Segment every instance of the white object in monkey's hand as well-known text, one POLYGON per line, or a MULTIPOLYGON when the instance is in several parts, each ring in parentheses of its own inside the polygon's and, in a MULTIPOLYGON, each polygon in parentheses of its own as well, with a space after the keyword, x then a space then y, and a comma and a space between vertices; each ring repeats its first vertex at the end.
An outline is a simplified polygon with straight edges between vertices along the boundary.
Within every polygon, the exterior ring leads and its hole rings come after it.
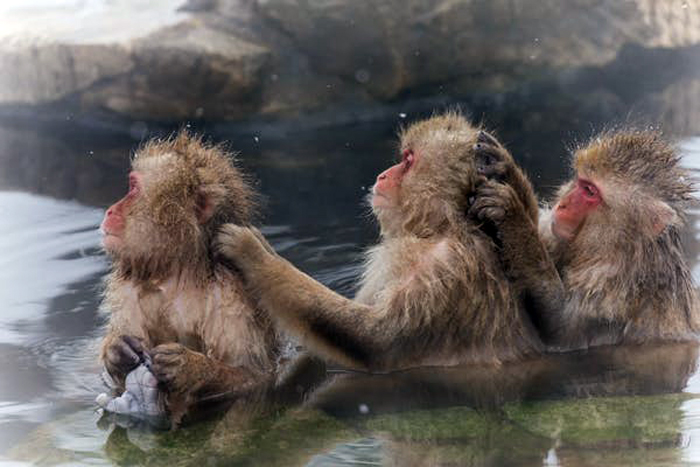
POLYGON ((165 412, 158 402, 158 382, 156 378, 145 363, 142 363, 127 375, 125 383, 125 390, 120 397, 112 397, 105 393, 98 395, 96 401, 98 405, 108 412, 120 415, 126 415, 141 419, 155 419, 167 416, 165 412))

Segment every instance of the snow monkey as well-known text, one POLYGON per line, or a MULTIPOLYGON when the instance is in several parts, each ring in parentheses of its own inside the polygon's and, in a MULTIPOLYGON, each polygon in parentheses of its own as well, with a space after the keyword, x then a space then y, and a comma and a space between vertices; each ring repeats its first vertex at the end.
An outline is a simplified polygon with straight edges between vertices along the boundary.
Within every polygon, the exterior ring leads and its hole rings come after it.
MULTIPOLYGON (((567 349, 610 344, 695 340, 700 327, 698 303, 691 274, 682 249, 680 230, 686 219, 685 210, 693 200, 691 175, 680 166, 680 155, 658 132, 628 130, 604 133, 576 151, 573 158, 575 177, 561 187, 553 208, 543 211, 540 224, 540 233, 563 280, 565 293, 558 306, 556 297, 538 292, 540 299, 550 303, 550 309, 561 311, 540 314, 546 340, 556 348, 567 349)), ((496 182, 490 181, 482 185, 479 196, 482 217, 492 219, 508 247, 502 250, 506 262, 520 264, 520 277, 530 277, 536 272, 529 268, 531 247, 518 239, 528 228, 520 219, 524 216, 513 209, 513 195, 496 182)))
MULTIPOLYGON (((401 133, 398 163, 378 175, 371 196, 371 204, 380 226, 380 243, 368 250, 359 290, 354 300, 340 296, 293 267, 290 263, 275 254, 256 230, 231 224, 224 226, 219 237, 220 250, 243 276, 247 288, 258 304, 286 329, 299 337, 310 350, 329 359, 354 368, 382 371, 429 365, 491 364, 520 359, 540 352, 542 345, 526 311, 521 290, 511 284, 498 256, 496 244, 467 213, 477 187, 487 174, 497 176, 516 190, 522 209, 527 211, 534 230, 537 220, 537 204, 530 184, 507 153, 491 135, 473 126, 460 114, 448 113, 412 125, 401 133)), ((549 275, 559 280, 552 264, 549 275)))
POLYGON ((151 141, 137 151, 132 162, 128 193, 108 209, 102 223, 103 246, 114 262, 107 281, 104 303, 111 313, 107 334, 103 342, 101 356, 107 370, 122 391, 126 375, 138 365, 146 351, 152 360, 151 370, 164 390, 166 407, 176 420, 200 399, 244 390, 274 372, 281 344, 270 317, 250 300, 239 277, 216 260, 212 243, 219 228, 225 223, 248 225, 254 212, 256 196, 246 178, 232 163, 232 156, 219 147, 207 144, 183 131, 168 139, 151 141))

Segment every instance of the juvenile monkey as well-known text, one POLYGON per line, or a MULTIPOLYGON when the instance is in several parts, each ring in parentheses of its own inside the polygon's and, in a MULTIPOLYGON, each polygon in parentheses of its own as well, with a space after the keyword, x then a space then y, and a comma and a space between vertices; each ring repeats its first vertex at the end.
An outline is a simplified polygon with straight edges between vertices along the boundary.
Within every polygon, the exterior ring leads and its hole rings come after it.
POLYGON ((108 209, 102 223, 103 246, 114 262, 108 278, 104 303, 111 313, 107 334, 103 342, 101 356, 107 370, 122 391, 126 375, 140 363, 144 352, 149 352, 152 362, 151 369, 166 392, 166 406, 175 421, 201 398, 245 390, 274 372, 281 344, 268 315, 257 308, 247 295, 238 276, 215 260, 211 243, 223 223, 248 224, 254 211, 255 194, 240 171, 232 165, 231 156, 217 146, 208 145, 184 131, 169 139, 150 141, 134 155, 127 195, 108 209))
MULTIPOLYGON (((401 133, 399 162, 379 175, 373 188, 371 203, 381 229, 381 242, 368 251, 360 288, 354 301, 340 296, 296 269, 288 262, 274 253, 257 231, 234 225, 225 225, 219 237, 220 250, 244 277, 246 286, 261 308, 267 311, 285 328, 298 336, 314 352, 351 367, 373 370, 390 370, 426 365, 490 364, 519 359, 540 352, 541 343, 523 307, 519 290, 511 286, 496 254, 494 242, 465 214, 482 174, 504 163, 491 158, 492 147, 499 144, 489 135, 472 126, 460 114, 448 113, 413 125, 401 133)), ((531 208, 531 223, 537 220, 536 202, 529 184, 516 166, 510 164, 508 173, 498 170, 506 178, 521 181, 515 187, 524 204, 531 208)))
MULTIPOLYGON (((553 209, 544 211, 540 224, 540 233, 559 271, 565 287, 565 295, 558 313, 541 313, 541 324, 548 342, 558 348, 567 349, 609 344, 696 340, 700 327, 698 303, 691 275, 681 246, 680 229, 685 221, 685 210, 693 199, 691 177, 681 166, 679 154, 655 132, 639 131, 620 131, 600 135, 574 154, 575 177, 561 188, 553 209)), ((521 277, 536 277, 537 271, 530 268, 531 246, 518 238, 531 238, 530 230, 520 219, 525 216, 513 208, 513 195, 496 182, 490 181, 482 186, 476 209, 479 217, 492 219, 505 236, 503 253, 504 261, 519 265, 521 277)), ((542 301, 548 301, 551 309, 556 309, 556 297, 540 292, 536 292, 542 301)))

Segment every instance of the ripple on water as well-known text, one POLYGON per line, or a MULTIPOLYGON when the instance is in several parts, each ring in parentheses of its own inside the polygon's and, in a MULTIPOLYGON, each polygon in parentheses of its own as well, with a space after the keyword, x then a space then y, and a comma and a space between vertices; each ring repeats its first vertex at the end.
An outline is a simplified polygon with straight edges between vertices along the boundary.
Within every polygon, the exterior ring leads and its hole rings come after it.
POLYGON ((99 245, 98 227, 102 216, 102 210, 83 206, 77 203, 60 201, 24 193, 0 192, 0 249, 3 253, 0 257, 0 302, 3 306, 3 311, 0 315, 0 343, 21 343, 33 337, 18 333, 15 326, 20 322, 34 322, 45 317, 47 302, 65 291, 68 286, 94 274, 103 273, 106 268, 106 260, 96 252, 99 245))

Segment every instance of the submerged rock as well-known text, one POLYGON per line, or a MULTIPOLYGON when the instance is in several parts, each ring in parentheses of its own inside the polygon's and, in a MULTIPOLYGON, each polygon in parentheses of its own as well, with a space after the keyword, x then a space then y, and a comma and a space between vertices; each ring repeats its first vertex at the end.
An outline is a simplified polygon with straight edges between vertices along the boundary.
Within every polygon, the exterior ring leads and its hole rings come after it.
POLYGON ((113 414, 133 416, 140 419, 164 417, 165 413, 159 402, 159 398, 158 381, 150 370, 146 365, 141 364, 127 375, 125 383, 125 390, 119 397, 111 397, 105 393, 98 395, 96 399, 97 404, 106 411, 113 414))

